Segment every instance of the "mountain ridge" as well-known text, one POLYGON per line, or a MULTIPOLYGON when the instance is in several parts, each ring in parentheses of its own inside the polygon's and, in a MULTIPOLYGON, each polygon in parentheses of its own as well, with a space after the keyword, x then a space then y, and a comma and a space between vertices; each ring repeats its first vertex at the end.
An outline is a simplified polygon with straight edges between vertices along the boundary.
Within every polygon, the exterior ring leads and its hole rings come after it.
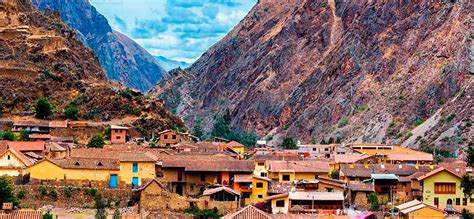
POLYGON ((79 39, 95 51, 99 59, 101 65, 109 79, 118 81, 132 88, 145 92, 155 84, 166 72, 154 58, 154 57, 134 41, 123 34, 116 31, 111 28, 106 18, 101 14, 86 0, 80 0, 69 2, 65 2, 61 0, 33 0, 34 4, 43 11, 47 8, 59 11, 62 19, 65 23, 78 32, 79 39))
POLYGON ((232 118, 232 127, 241 131, 253 131, 260 135, 277 140, 289 136, 306 141, 339 138, 346 142, 382 142, 400 144, 410 140, 410 146, 415 147, 425 144, 434 146, 465 145, 469 139, 474 138, 474 132, 469 125, 473 119, 473 79, 469 69, 469 55, 472 44, 469 14, 473 7, 466 1, 454 2, 395 2, 367 1, 356 2, 295 0, 286 2, 259 1, 250 12, 230 33, 201 56, 190 68, 163 78, 149 93, 164 100, 167 106, 185 119, 190 128, 200 118, 208 132, 212 126, 214 115, 220 114, 229 108, 232 118), (413 133, 415 129, 435 115, 438 122, 420 133, 413 133), (458 138, 452 134, 452 129, 458 130, 458 138))

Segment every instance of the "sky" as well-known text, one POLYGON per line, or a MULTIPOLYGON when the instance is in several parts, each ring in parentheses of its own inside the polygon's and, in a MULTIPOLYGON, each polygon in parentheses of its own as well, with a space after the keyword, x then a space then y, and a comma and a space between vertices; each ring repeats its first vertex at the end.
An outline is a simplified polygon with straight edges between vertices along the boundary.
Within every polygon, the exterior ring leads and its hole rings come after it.
POLYGON ((113 29, 122 32, 137 42, 153 55, 158 56, 162 56, 179 61, 183 61, 191 63, 198 59, 201 55, 215 43, 221 39, 235 26, 239 23, 256 3, 257 0, 90 0, 90 3, 102 14, 106 17, 113 29))

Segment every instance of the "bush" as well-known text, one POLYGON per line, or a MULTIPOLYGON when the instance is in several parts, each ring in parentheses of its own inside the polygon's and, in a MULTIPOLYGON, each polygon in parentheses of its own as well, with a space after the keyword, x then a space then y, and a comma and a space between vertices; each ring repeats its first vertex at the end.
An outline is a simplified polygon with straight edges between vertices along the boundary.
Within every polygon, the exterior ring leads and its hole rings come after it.
POLYGON ((373 211, 378 211, 379 209, 379 201, 378 194, 376 193, 370 193, 368 199, 369 204, 370 204, 372 212, 373 211))
POLYGON ((452 113, 447 117, 447 121, 450 122, 456 117, 456 114, 452 113))
POLYGON ((69 198, 72 197, 72 188, 70 187, 65 187, 63 190, 64 195, 69 198))
POLYGON ((87 190, 86 189, 86 193, 91 196, 96 196, 98 192, 99 191, 95 188, 91 188, 87 190))
POLYGON ((283 140, 282 147, 285 149, 297 149, 298 147, 296 142, 293 138, 289 137, 288 137, 283 140))
POLYGON ((88 147, 91 148, 103 148, 103 147, 105 144, 104 139, 102 135, 103 134, 95 134, 89 141, 87 144, 88 147))
POLYGON ((49 101, 45 98, 40 98, 36 103, 35 105, 36 117, 43 119, 45 119, 51 116, 52 114, 52 110, 53 108, 49 101))
POLYGON ((347 117, 343 117, 339 120, 338 125, 338 127, 343 127, 347 125, 348 125, 349 121, 349 118, 347 117))
POLYGON ((418 118, 415 122, 415 125, 416 127, 422 124, 423 122, 423 120, 419 119, 418 118))
POLYGON ((49 194, 51 197, 56 199, 58 196, 57 192, 53 187, 52 189, 49 193, 49 194))
MULTIPOLYGON (((7 202, 12 202, 15 207, 19 206, 20 203, 17 197, 15 197, 13 192, 14 188, 14 186, 13 182, 10 177, 4 176, 0 176, 0 203, 7 202)), ((0 210, 1 208, 3 206, 0 206, 0 210)))
POLYGON ((39 192, 41 196, 43 196, 47 195, 47 190, 45 186, 43 185, 42 184, 39 188, 39 192))
POLYGON ((9 131, 4 131, 6 132, 3 132, 0 136, 1 139, 10 141, 14 141, 18 138, 17 137, 13 132, 9 131))
POLYGON ((329 177, 332 179, 339 179, 340 174, 339 171, 340 170, 334 169, 336 170, 332 170, 329 174, 329 177))
POLYGON ((72 106, 68 106, 65 110, 64 114, 67 119, 77 120, 78 118, 78 114, 79 110, 76 107, 72 106))
POLYGON ((53 219, 53 215, 49 210, 43 214, 42 218, 45 219, 53 219))
POLYGON ((21 130, 19 138, 20 141, 27 141, 31 140, 29 138, 29 133, 25 130, 21 130))
POLYGON ((25 197, 25 193, 24 189, 20 189, 17 194, 17 198, 22 199, 25 197))

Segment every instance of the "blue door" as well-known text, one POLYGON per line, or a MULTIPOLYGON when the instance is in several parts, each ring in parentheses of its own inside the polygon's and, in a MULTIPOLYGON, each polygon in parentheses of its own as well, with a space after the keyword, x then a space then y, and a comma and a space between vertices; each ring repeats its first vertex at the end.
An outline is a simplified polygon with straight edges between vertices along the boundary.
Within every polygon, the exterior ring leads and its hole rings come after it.
POLYGON ((117 188, 118 184, 118 176, 115 174, 111 174, 110 177, 110 188, 117 188))
POLYGON ((139 186, 139 182, 138 177, 133 177, 132 180, 132 184, 133 188, 135 188, 139 186))

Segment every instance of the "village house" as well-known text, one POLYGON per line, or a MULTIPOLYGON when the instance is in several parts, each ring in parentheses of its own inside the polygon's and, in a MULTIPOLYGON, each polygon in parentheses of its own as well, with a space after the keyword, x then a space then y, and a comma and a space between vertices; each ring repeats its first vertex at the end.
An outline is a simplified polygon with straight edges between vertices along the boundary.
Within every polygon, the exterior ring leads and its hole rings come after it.
POLYGON ((95 158, 99 159, 102 158, 115 159, 119 161, 120 170, 118 175, 113 175, 111 187, 116 187, 115 182, 122 182, 127 184, 131 184, 134 188, 140 186, 143 182, 147 182, 157 176, 157 171, 159 168, 157 165, 158 158, 150 152, 141 152, 121 151, 104 149, 84 148, 72 150, 71 157, 90 158, 95 158))
POLYGON ((117 183, 114 176, 118 176, 120 169, 120 164, 119 160, 113 159, 81 158, 69 158, 67 159, 44 159, 29 167, 27 170, 30 174, 30 179, 43 180, 72 180, 95 181, 102 181, 106 183, 108 182, 111 187, 117 183))
POLYGON ((292 191, 288 193, 288 212, 295 214, 299 214, 314 213, 323 214, 342 215, 343 209, 344 196, 342 192, 318 192, 296 191, 292 191))
POLYGON ((71 152, 71 146, 66 143, 65 144, 54 142, 50 142, 46 143, 46 148, 44 153, 44 157, 46 158, 55 159, 60 159, 69 157, 71 152))
POLYGON ((356 152, 363 154, 375 155, 379 155, 386 156, 386 160, 383 161, 383 163, 390 164, 400 164, 423 165, 421 164, 428 165, 433 162, 433 155, 431 154, 394 145, 378 144, 349 144, 348 146, 352 148, 356 152))
POLYGON ((329 162, 321 161, 268 161, 264 164, 268 172, 268 177, 278 182, 292 182, 300 180, 311 180, 318 179, 319 176, 323 176, 327 177, 329 172, 329 162))
POLYGON ((340 179, 347 182, 352 181, 362 181, 366 180, 371 179, 371 174, 376 173, 374 174, 392 173, 398 176, 408 176, 417 172, 428 172, 432 170, 433 166, 422 166, 402 164, 340 164, 340 179))
POLYGON ((128 127, 119 126, 115 125, 111 125, 110 129, 111 133, 111 142, 112 144, 119 143, 125 143, 127 140, 127 133, 129 129, 128 127))
POLYGON ((413 200, 397 206, 394 207, 398 210, 400 219, 424 218, 439 219, 443 219, 445 218, 445 214, 443 210, 427 204, 421 202, 417 200, 413 200))
POLYGON ((470 211, 474 211, 474 202, 472 198, 467 198, 465 197, 461 187, 461 177, 465 172, 458 168, 453 170, 444 167, 440 167, 417 178, 421 184, 423 188, 423 197, 422 202, 426 204, 434 206, 438 208, 450 211, 455 211, 459 212, 464 208, 470 211))
POLYGON ((184 133, 173 130, 165 130, 158 133, 159 137, 158 138, 158 144, 161 146, 171 146, 179 143, 180 142, 198 142, 199 138, 188 133, 184 133))
POLYGON ((244 145, 240 144, 241 143, 234 141, 232 141, 228 143, 227 142, 227 146, 233 150, 239 153, 240 154, 244 154, 245 150, 245 149, 244 145))
POLYGON ((4 175, 13 176, 21 176, 27 173, 26 169, 34 163, 32 160, 27 157, 22 153, 14 148, 9 148, 1 152, 0 150, 0 176, 4 175))
POLYGON ((222 185, 233 185, 233 179, 236 174, 251 174, 255 169, 253 161, 233 160, 199 160, 199 157, 187 160, 179 159, 180 154, 176 156, 171 156, 163 160, 161 169, 163 174, 163 178, 159 178, 161 182, 166 183, 170 191, 174 192, 181 195, 196 195, 203 191, 206 187, 217 184, 222 185))
POLYGON ((369 183, 366 183, 358 181, 352 181, 348 183, 349 195, 349 200, 348 200, 351 206, 355 206, 357 210, 358 209, 369 209, 370 205, 367 198, 370 194, 375 192, 373 184, 369 183))
POLYGON ((155 212, 162 212, 165 210, 169 210, 182 211, 190 206, 188 201, 183 197, 174 193, 169 192, 163 184, 156 179, 152 179, 138 188, 134 190, 137 193, 134 195, 138 196, 139 204, 138 206, 140 215, 144 216, 149 215, 155 212))

